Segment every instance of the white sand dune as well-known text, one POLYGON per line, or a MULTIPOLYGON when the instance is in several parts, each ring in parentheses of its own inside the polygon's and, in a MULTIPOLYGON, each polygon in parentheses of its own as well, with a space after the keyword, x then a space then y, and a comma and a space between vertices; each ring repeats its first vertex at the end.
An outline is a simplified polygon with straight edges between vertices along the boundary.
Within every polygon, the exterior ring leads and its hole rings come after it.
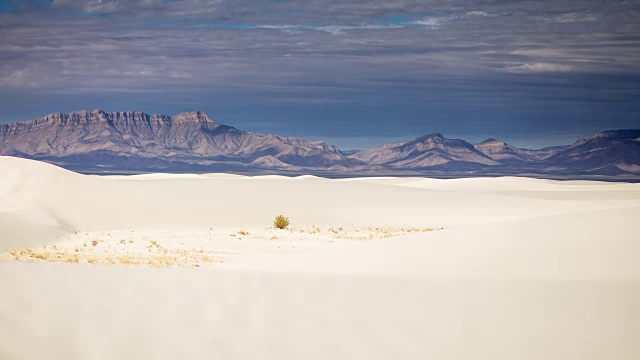
MULTIPOLYGON (((328 237, 314 250, 292 256, 270 251, 255 239, 243 246, 258 249, 249 255, 207 268, 162 268, 0 261, 0 359, 224 358, 327 359, 640 359, 640 261, 640 242, 635 221, 640 218, 640 185, 513 178, 441 180, 413 178, 380 178, 331 180, 314 177, 247 177, 222 174, 196 175, 84 176, 39 162, 0 156, 0 248, 9 249, 41 243, 54 244, 77 230, 86 233, 140 231, 147 236, 181 228, 181 242, 212 228, 246 227, 259 233, 280 212, 290 217, 295 226, 388 226, 445 227, 438 231, 380 240, 332 243, 328 237)), ((304 243, 311 250, 315 235, 305 234, 304 243)), ((295 244, 295 233, 290 233, 287 245, 295 244)))
MULTIPOLYGON (((134 181, 120 177, 83 176, 44 163, 8 157, 0 157, 0 168, 3 174, 0 213, 20 217, 31 223, 59 227, 68 231, 81 230, 150 229, 268 226, 276 214, 286 214, 296 224, 302 226, 336 226, 351 225, 452 227, 582 211, 633 206, 638 204, 639 195, 638 186, 612 194, 595 191, 574 192, 555 190, 550 199, 541 198, 527 186, 521 194, 501 194, 503 179, 494 179, 501 185, 493 192, 471 191, 466 182, 455 181, 460 186, 446 191, 422 187, 395 186, 366 181, 350 182, 316 178, 197 176, 156 175, 141 179, 137 175, 134 181), (566 200, 555 200, 568 193, 570 198, 566 200)), ((614 185, 607 184, 600 186, 608 189, 614 185)), ((468 179, 485 182, 489 179, 468 179)), ((42 237, 42 241, 52 241, 42 237)))

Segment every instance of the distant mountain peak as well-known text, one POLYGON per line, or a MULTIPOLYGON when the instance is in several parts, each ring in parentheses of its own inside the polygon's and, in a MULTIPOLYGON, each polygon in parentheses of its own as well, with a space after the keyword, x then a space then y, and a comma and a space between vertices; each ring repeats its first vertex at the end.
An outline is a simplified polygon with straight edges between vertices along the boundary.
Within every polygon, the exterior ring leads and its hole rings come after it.
POLYGON ((434 133, 426 135, 417 138, 413 140, 402 143, 404 145, 410 146, 414 144, 427 143, 433 142, 434 143, 442 143, 442 142, 447 140, 442 134, 438 133, 434 133))
POLYGON ((172 121, 181 122, 193 122, 210 123, 214 123, 214 121, 208 117, 207 113, 203 111, 194 111, 190 112, 183 112, 171 117, 172 121))
POLYGON ((388 166, 393 168, 416 169, 438 166, 446 166, 452 169, 465 169, 482 165, 497 165, 495 161, 475 148, 472 144, 460 139, 448 139, 438 132, 423 136, 411 141, 384 145, 380 147, 355 153, 349 157, 371 164, 388 166))
POLYGON ((488 139, 475 145, 475 148, 486 155, 495 160, 503 163, 522 162, 535 161, 554 154, 554 152, 537 152, 533 150, 525 149, 517 147, 501 141, 499 141, 493 138, 488 139))
POLYGON ((549 159, 555 166, 561 166, 574 169, 580 169, 591 173, 609 175, 617 175, 621 172, 639 173, 640 167, 640 145, 637 139, 640 138, 640 129, 625 129, 621 130, 609 130, 601 132, 590 138, 580 140, 549 159))
POLYGON ((442 134, 438 133, 434 133, 426 135, 425 135, 414 140, 415 142, 425 141, 429 139, 445 139, 445 138, 442 134))
POLYGON ((621 129, 619 130, 609 130, 603 131, 595 135, 593 138, 605 138, 621 140, 630 139, 635 139, 640 138, 640 129, 621 129))

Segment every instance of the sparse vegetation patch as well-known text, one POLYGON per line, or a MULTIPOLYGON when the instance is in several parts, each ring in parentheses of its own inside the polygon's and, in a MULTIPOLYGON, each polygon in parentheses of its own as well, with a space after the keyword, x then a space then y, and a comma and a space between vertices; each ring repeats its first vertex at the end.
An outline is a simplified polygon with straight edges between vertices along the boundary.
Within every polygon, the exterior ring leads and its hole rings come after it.
POLYGON ((227 259, 250 254, 265 252, 279 254, 288 254, 323 248, 334 242, 345 241, 361 241, 394 237, 413 233, 434 231, 434 228, 366 226, 345 225, 321 228, 317 226, 301 227, 290 226, 289 219, 280 214, 274 221, 273 227, 241 229, 220 228, 215 231, 204 229, 200 231, 188 231, 184 233, 164 233, 144 232, 133 234, 129 230, 110 233, 102 232, 77 232, 58 243, 9 250, 5 252, 0 252, 0 261, 49 262, 80 264, 143 266, 162 267, 199 267, 214 263, 220 263, 227 259), (232 239, 244 239, 241 241, 228 241, 230 235, 232 239))

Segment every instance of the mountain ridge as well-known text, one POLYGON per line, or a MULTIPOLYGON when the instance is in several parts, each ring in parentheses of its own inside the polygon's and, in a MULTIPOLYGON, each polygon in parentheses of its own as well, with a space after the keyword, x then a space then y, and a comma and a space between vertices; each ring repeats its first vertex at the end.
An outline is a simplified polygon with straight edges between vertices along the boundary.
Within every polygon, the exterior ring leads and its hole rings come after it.
POLYGON ((495 161, 479 151, 471 144, 463 140, 457 139, 448 139, 438 133, 434 133, 420 137, 411 141, 397 143, 384 145, 380 147, 362 151, 351 155, 349 157, 371 164, 388 166, 396 169, 405 167, 416 168, 425 168, 437 166, 442 166, 449 163, 458 163, 463 167, 467 167, 467 163, 477 163, 487 165, 497 165, 495 161))
MULTIPOLYGON (((336 147, 320 141, 310 141, 293 137, 248 132, 215 122, 203 111, 188 112, 170 116, 160 114, 150 115, 139 111, 111 112, 96 109, 75 111, 70 113, 53 113, 41 118, 12 124, 0 125, 0 154, 30 157, 70 157, 100 151, 103 159, 107 153, 114 157, 112 165, 117 166, 117 157, 133 155, 145 158, 161 157, 171 161, 210 165, 219 162, 228 162, 236 164, 249 164, 262 157, 274 157, 294 168, 311 167, 336 168, 358 166, 358 162, 344 156, 336 147)), ((266 158, 261 163, 278 163, 266 158)))
POLYGON ((296 137, 250 132, 216 122, 203 111, 184 112, 173 116, 132 111, 107 112, 99 109, 58 112, 35 119, 9 124, 0 124, 0 154, 37 159, 80 170, 86 168, 155 171, 220 171, 266 170, 296 172, 318 171, 332 173, 346 172, 368 174, 402 173, 418 175, 423 173, 478 174, 604 175, 619 176, 640 173, 640 129, 605 130, 585 139, 580 139, 571 145, 553 146, 535 150, 520 148, 493 138, 474 144, 461 139, 449 139, 438 133, 424 135, 412 140, 387 144, 371 149, 344 153, 334 146, 322 141, 311 141, 296 137))

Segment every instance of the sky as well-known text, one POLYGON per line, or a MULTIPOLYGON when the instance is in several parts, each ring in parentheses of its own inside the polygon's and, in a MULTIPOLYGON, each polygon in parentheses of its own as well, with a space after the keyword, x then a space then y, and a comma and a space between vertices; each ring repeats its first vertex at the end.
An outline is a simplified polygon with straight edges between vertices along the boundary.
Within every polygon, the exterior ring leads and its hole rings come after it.
POLYGON ((447 137, 477 142, 491 137, 529 148, 570 143, 606 129, 640 128, 640 0, 613 1, 569 0, 558 1, 496 0, 391 0, 381 1, 345 0, 40 0, 22 1, 0 0, 0 124, 36 118, 50 113, 99 108, 108 111, 136 110, 170 115, 201 109, 218 122, 245 130, 323 140, 344 149, 363 149, 437 132, 447 137))

